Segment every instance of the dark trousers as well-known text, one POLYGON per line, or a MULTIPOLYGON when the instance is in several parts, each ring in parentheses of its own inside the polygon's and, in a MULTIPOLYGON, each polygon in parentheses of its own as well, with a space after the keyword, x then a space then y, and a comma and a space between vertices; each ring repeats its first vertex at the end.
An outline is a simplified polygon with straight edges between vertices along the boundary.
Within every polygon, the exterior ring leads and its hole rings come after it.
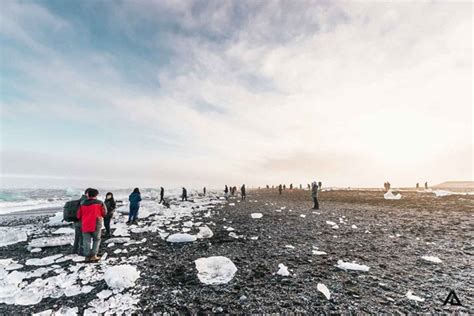
POLYGON ((246 198, 246 194, 244 194, 246 193, 242 194, 242 200, 245 200, 246 198))
POLYGON ((104 219, 104 226, 106 230, 106 235, 110 235, 110 227, 111 217, 106 216, 104 219))
POLYGON ((74 227, 75 233, 73 249, 73 253, 78 254, 82 256, 83 254, 83 239, 82 234, 81 223, 80 221, 76 221, 75 223, 74 221, 74 227))
POLYGON ((133 221, 137 220, 138 216, 139 207, 132 207, 131 205, 129 213, 129 221, 133 221))
POLYGON ((162 204, 160 203, 164 202, 164 198, 162 194, 160 197, 160 199, 159 203, 162 204))
POLYGON ((319 202, 317 197, 313 197, 313 200, 314 204, 313 209, 319 209, 319 202))
POLYGON ((187 201, 187 196, 183 196, 182 199, 182 201, 187 201))

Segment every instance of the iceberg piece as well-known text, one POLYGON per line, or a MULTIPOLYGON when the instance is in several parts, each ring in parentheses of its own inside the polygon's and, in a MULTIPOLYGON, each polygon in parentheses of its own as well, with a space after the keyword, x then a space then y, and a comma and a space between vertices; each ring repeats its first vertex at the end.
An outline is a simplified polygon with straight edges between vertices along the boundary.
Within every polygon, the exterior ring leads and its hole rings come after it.
POLYGON ((29 246, 35 248, 53 247, 67 245, 72 245, 74 241, 74 235, 68 235, 63 235, 52 237, 43 237, 34 239, 30 241, 29 246))
POLYGON ((389 200, 398 200, 402 198, 400 197, 402 197, 400 193, 397 193, 395 196, 392 192, 392 190, 389 190, 388 192, 384 194, 384 199, 389 200))
POLYGON ((226 257, 220 256, 212 256, 214 257, 200 258, 195 261, 196 268, 198 271, 198 277, 201 283, 213 285, 216 284, 224 284, 229 282, 234 276, 237 270, 237 268, 231 260, 226 257))
POLYGON ((323 294, 329 301, 330 299, 330 294, 331 296, 329 289, 326 287, 327 286, 321 283, 318 283, 317 286, 317 290, 323 294))
POLYGON ((326 225, 327 224, 332 226, 337 225, 335 222, 330 221, 326 221, 326 225))
POLYGON ((178 233, 168 236, 167 241, 173 243, 174 243, 193 242, 197 240, 196 236, 184 233, 178 233))
POLYGON ((104 279, 109 287, 113 289, 119 289, 119 290, 127 288, 134 286, 135 282, 139 277, 139 273, 135 267, 131 265, 120 265, 116 266, 108 267, 104 274, 104 279))
POLYGON ((27 241, 27 236, 26 232, 23 231, 18 229, 10 228, 6 228, 2 227, 0 230, 0 247, 6 246, 14 244, 21 242, 27 241))
POLYGON ((287 266, 285 266, 285 265, 281 263, 278 265, 279 269, 276 274, 279 275, 284 276, 288 276, 290 275, 290 271, 289 273, 287 266))
POLYGON ((60 228, 53 232, 51 233, 59 235, 64 234, 74 234, 75 232, 75 230, 69 227, 64 227, 60 228))
POLYGON ((48 222, 47 225, 52 226, 62 226, 69 225, 70 223, 63 221, 63 212, 56 212, 54 216, 50 217, 48 222))
POLYGON ((258 219, 263 217, 263 214, 259 213, 252 213, 251 216, 253 219, 258 219))
POLYGON ((290 249, 294 249, 296 248, 292 245, 285 245, 286 248, 290 249))
POLYGON ((63 256, 62 254, 58 254, 56 255, 40 258, 34 258, 28 259, 25 263, 25 265, 30 266, 44 266, 49 265, 54 263, 56 259, 58 259, 63 256))
POLYGON ((323 251, 313 250, 312 249, 312 254, 315 255, 326 255, 327 253, 323 251))
POLYGON ((357 226, 353 224, 351 227, 353 229, 357 229, 358 227, 357 226))
POLYGON ((203 238, 209 238, 213 237, 213 233, 211 229, 207 226, 206 225, 204 226, 198 227, 199 229, 199 233, 195 236, 200 239, 203 238))
POLYGON ((439 258, 435 256, 422 256, 421 258, 426 261, 428 261, 434 263, 442 263, 442 260, 439 258))
POLYGON ((371 268, 365 265, 361 265, 356 263, 345 262, 341 260, 338 260, 338 265, 337 263, 336 267, 345 270, 350 270, 361 271, 366 272, 371 268))
POLYGON ((408 299, 413 300, 419 302, 424 302, 424 299, 418 296, 412 294, 414 293, 410 290, 406 293, 405 297, 406 296, 408 299))

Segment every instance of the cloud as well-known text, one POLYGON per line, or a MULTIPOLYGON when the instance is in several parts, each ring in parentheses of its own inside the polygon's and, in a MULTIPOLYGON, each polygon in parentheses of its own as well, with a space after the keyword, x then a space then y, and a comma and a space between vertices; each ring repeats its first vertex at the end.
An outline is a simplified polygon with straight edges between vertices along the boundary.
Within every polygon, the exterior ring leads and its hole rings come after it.
MULTIPOLYGON (((13 4, 9 11, 10 17, 2 28, 2 33, 17 44, 5 46, 8 57, 20 56, 11 65, 1 64, 25 80, 10 80, 6 89, 18 91, 17 95, 2 102, 10 122, 22 124, 22 115, 33 115, 44 120, 53 117, 62 122, 86 122, 102 129, 109 151, 101 151, 100 144, 90 146, 101 155, 95 162, 104 178, 114 178, 117 169, 126 182, 142 178, 175 183, 189 179, 196 187, 209 176, 215 186, 230 180, 257 184, 272 181, 322 177, 334 185, 375 185, 389 176, 406 185, 416 180, 417 175, 403 171, 414 170, 424 161, 430 167, 422 172, 440 183, 449 175, 454 179, 472 177, 472 151, 459 150, 469 159, 461 159, 462 169, 449 164, 455 157, 454 153, 440 160, 434 159, 452 148, 466 148, 472 144, 472 24, 471 5, 466 3, 365 3, 294 1, 253 2, 151 1, 108 3, 108 27, 119 37, 127 37, 132 45, 114 47, 113 41, 88 46, 81 42, 80 46, 65 50, 48 43, 46 33, 68 38, 76 33, 73 22, 38 5, 13 4), (32 50, 24 52, 16 47, 20 43, 32 50), (110 168, 104 168, 110 161, 115 161, 110 168), (356 170, 364 170, 362 178, 356 170)), ((69 159, 87 160, 87 154, 67 151, 53 154, 52 160, 64 154, 69 159)), ((37 172, 26 167, 40 165, 32 161, 24 161, 15 172, 37 172)), ((73 163, 69 162, 59 169, 50 169, 47 173, 61 176, 73 163)), ((86 43, 96 43, 101 37, 85 31, 86 43)), ((20 149, 12 137, 6 140, 8 152, 20 149)), ((76 175, 88 174, 85 165, 73 170, 76 175)), ((85 140, 75 139, 82 146, 85 140)))

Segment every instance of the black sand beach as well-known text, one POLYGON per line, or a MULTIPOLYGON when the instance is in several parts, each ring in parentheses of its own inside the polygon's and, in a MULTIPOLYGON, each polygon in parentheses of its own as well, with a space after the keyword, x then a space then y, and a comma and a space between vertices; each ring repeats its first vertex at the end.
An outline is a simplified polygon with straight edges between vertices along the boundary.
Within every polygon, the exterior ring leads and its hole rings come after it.
MULTIPOLYGON (((155 233, 131 234, 132 239, 147 238, 146 242, 129 249, 127 256, 147 255, 147 260, 136 264, 141 275, 136 284, 142 288, 136 312, 146 314, 159 312, 180 313, 297 313, 365 312, 370 313, 429 313, 474 312, 474 282, 472 266, 474 255, 474 211, 474 195, 456 195, 437 198, 432 193, 402 192, 402 200, 384 200, 382 191, 367 191, 347 190, 322 192, 320 196, 321 210, 312 211, 309 191, 287 190, 280 196, 276 190, 253 190, 248 192, 248 201, 240 202, 233 198, 221 208, 217 207, 210 218, 202 218, 214 232, 213 238, 178 245, 170 244, 155 233), (233 279, 227 285, 202 285, 196 275, 194 260, 210 256, 227 256, 239 268, 233 279), (345 271, 336 267, 338 260, 370 266, 370 271, 345 271), (463 306, 442 305, 452 288, 463 306), (328 301, 316 288, 318 283, 324 283, 332 293, 328 301), (280 262, 290 269, 290 276, 284 277, 276 274, 280 262), (441 258, 442 263, 432 263, 421 258, 425 254, 441 258), (405 297, 408 290, 425 301, 417 302, 405 297), (230 237, 224 226, 233 227, 238 238, 230 237), (250 213, 263 213, 263 218, 252 219, 250 213), (316 248, 327 255, 316 255, 311 252, 316 248), (332 221, 338 225, 337 229, 325 222, 332 221)), ((62 306, 79 307, 80 313, 100 290, 108 288, 104 281, 93 282, 94 290, 71 298, 45 299, 35 306, 0 305, 0 315, 25 314, 50 309, 57 310, 62 306)), ((0 258, 14 258, 20 262, 31 257, 25 242, 0 248, 0 258)), ((4 226, 28 222, 46 221, 44 217, 11 220, 14 217, 1 217, 0 224, 4 226)), ((70 247, 57 247, 44 250, 40 257, 70 251, 70 247)), ((102 243, 101 252, 107 251, 112 258, 114 247, 108 249, 102 243)), ((186 219, 175 223, 178 228, 186 219)), ((64 262, 59 265, 66 266, 71 262, 64 262)))

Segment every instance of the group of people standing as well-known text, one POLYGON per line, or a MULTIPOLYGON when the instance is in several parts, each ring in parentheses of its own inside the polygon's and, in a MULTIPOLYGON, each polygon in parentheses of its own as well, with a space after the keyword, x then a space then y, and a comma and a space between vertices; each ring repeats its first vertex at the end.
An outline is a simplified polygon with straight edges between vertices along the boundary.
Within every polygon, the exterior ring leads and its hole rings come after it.
MULTIPOLYGON (((224 196, 227 200, 229 197, 229 192, 231 196, 235 196, 237 191, 237 187, 235 186, 229 188, 226 184, 224 190, 224 196)), ((241 191, 241 196, 242 200, 246 200, 246 191, 245 184, 243 184, 240 189, 241 191)))
MULTIPOLYGON (((73 201, 66 203, 65 210, 65 215, 67 211, 66 208, 71 207, 76 208, 76 214, 73 223, 75 230, 75 235, 73 247, 73 253, 86 257, 85 262, 96 262, 100 259, 98 252, 102 236, 102 224, 105 229, 105 237, 111 236, 110 223, 116 208, 116 202, 112 192, 107 193, 104 201, 98 200, 99 190, 92 188, 88 188, 78 201, 73 201)), ((127 224, 137 223, 138 211, 140 206, 141 196, 139 189, 135 188, 129 197, 130 207, 129 218, 127 224)))

